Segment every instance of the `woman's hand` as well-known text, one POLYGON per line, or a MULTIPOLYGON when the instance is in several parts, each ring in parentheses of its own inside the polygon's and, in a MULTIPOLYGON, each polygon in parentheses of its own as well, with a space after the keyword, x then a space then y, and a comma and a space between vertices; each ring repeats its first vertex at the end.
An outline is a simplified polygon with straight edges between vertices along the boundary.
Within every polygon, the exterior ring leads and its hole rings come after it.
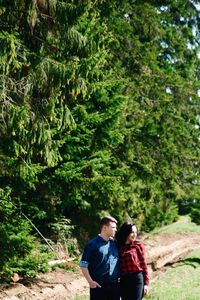
POLYGON ((148 295, 149 289, 148 285, 144 285, 144 296, 147 295, 148 295))

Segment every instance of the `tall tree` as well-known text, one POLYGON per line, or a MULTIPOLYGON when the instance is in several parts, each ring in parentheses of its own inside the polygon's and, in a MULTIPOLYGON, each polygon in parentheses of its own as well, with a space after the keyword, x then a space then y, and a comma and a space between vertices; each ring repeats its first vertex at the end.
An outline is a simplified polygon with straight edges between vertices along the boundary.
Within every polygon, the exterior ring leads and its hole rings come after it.
POLYGON ((129 187, 133 186, 125 205, 129 208, 129 214, 140 219, 146 229, 154 227, 157 222, 167 222, 176 218, 177 204, 186 198, 190 197, 190 191, 198 181, 199 149, 199 134, 197 129, 199 110, 199 100, 198 93, 199 85, 198 68, 199 22, 198 9, 192 1, 159 1, 122 1, 120 11, 118 6, 114 9, 116 18, 109 18, 108 21, 118 37, 118 43, 113 46, 117 58, 121 60, 130 80, 127 87, 128 101, 127 110, 125 114, 125 141, 120 150, 120 158, 131 171, 129 187), (139 199, 135 196, 140 188, 139 199), (137 180, 140 184, 136 184, 137 180))
MULTIPOLYGON (((96 220, 104 214, 110 213, 121 221, 127 218, 136 218, 141 229, 149 230, 160 224, 171 222, 177 217, 177 205, 198 198, 196 185, 199 181, 199 135, 197 126, 199 122, 199 73, 198 69, 199 23, 198 1, 178 0, 180 1, 126 0, 107 1, 45 0, 1 1, 0 12, 0 103, 1 109, 0 124, 0 187, 5 203, 13 203, 12 210, 17 207, 35 223, 43 233, 50 236, 56 222, 60 227, 64 216, 80 229, 79 234, 91 233, 97 230, 96 220)), ((13 227, 19 218, 13 213, 13 227)), ((32 234, 27 226, 26 235, 32 234)), ((6 209, 1 205, 2 212, 6 209)))

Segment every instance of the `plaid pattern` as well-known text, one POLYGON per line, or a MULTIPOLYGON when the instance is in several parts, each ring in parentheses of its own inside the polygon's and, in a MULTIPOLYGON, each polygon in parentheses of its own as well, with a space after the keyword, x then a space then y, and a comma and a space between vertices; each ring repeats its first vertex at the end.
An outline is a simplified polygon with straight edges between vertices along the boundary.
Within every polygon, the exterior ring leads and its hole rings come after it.
POLYGON ((130 244, 122 246, 120 250, 120 267, 122 276, 128 274, 136 272, 141 272, 142 270, 144 277, 144 284, 147 285, 149 284, 149 278, 147 265, 145 255, 145 251, 144 246, 141 242, 137 241, 135 241, 130 244))

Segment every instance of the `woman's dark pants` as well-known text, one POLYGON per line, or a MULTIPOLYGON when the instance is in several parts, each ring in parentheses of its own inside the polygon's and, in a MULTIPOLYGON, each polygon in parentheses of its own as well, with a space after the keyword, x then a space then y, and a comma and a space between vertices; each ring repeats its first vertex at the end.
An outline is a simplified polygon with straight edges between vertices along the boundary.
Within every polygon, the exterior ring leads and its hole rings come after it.
POLYGON ((128 274, 122 277, 120 283, 121 296, 122 300, 141 300, 143 296, 144 287, 144 283, 143 274, 142 272, 138 272, 140 273, 136 273, 128 274))

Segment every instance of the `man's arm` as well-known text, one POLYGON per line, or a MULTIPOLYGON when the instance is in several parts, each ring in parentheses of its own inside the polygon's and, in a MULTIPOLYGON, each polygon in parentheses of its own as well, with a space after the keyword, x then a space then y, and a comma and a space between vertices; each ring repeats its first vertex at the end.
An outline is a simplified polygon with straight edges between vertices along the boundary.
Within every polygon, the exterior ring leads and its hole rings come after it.
POLYGON ((97 288, 97 287, 101 288, 101 286, 95 281, 91 278, 89 271, 87 267, 80 267, 83 274, 89 284, 90 288, 97 288))

